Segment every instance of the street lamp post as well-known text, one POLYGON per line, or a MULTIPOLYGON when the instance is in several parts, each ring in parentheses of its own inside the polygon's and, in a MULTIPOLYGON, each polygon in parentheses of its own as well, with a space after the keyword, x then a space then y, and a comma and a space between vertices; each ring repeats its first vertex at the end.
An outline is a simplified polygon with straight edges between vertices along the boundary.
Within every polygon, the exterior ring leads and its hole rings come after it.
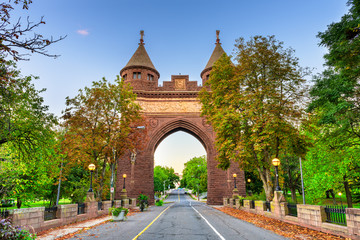
POLYGON ((121 192, 121 200, 127 199, 127 192, 125 186, 125 182, 127 175, 125 174, 123 174, 123 188, 121 192))
POLYGON ((343 208, 342 200, 341 195, 342 197, 342 193, 340 191, 338 194, 340 198, 341 205, 343 208))
POLYGON ((237 188, 236 184, 236 180, 237 174, 234 173, 233 175, 234 179, 234 188, 236 189, 237 188))
POLYGON ((89 164, 88 169, 90 170, 91 174, 90 184, 90 188, 89 188, 88 192, 93 192, 92 185, 92 176, 94 169, 95 171, 96 166, 93 164, 89 164))
POLYGON ((236 180, 237 174, 235 173, 233 174, 234 182, 233 197, 234 198, 238 196, 238 192, 236 184, 236 180))
POLYGON ((125 174, 123 174, 123 181, 124 179, 123 184, 123 189, 125 189, 125 182, 127 175, 125 174))
POLYGON ((279 184, 279 181, 278 176, 279 178, 278 171, 278 167, 280 164, 280 160, 278 158, 274 158, 272 161, 272 163, 275 167, 276 179, 276 186, 275 191, 281 191, 279 184))

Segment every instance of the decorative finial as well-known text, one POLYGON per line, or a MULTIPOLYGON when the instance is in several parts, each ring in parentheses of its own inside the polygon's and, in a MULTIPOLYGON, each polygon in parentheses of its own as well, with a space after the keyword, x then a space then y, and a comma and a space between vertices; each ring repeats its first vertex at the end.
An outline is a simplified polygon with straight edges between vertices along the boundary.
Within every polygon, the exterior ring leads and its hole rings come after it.
POLYGON ((220 34, 220 30, 216 30, 216 38, 217 36, 216 43, 219 44, 220 43, 219 34, 220 34))
POLYGON ((144 45, 144 40, 143 39, 144 35, 144 31, 142 29, 140 32, 141 37, 140 40, 140 45, 144 45))

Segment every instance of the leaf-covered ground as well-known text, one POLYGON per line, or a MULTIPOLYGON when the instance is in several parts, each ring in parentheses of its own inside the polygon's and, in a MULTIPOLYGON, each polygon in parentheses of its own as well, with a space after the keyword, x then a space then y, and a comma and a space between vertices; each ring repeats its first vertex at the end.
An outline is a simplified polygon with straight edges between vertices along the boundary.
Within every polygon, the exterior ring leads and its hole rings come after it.
POLYGON ((291 224, 287 223, 261 215, 255 214, 240 210, 227 207, 217 207, 217 209, 227 214, 242 220, 253 224, 264 229, 266 229, 276 233, 277 234, 291 239, 302 240, 311 240, 315 239, 324 240, 330 240, 345 239, 345 238, 333 235, 320 232, 296 225, 291 224))

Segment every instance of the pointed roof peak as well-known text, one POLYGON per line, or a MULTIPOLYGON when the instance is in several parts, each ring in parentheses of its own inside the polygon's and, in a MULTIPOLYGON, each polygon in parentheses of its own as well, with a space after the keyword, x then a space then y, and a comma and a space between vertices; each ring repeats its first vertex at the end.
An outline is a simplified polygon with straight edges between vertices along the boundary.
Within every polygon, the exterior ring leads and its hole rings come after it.
POLYGON ((220 30, 216 30, 216 41, 215 45, 216 45, 214 50, 209 60, 201 74, 201 78, 203 74, 204 73, 212 68, 213 64, 225 53, 226 55, 226 53, 221 46, 219 35, 220 34, 220 30))
POLYGON ((144 36, 144 30, 140 30, 140 41, 139 45, 145 45, 143 38, 144 36))
POLYGON ((144 33, 144 32, 142 29, 140 32, 140 36, 141 36, 139 45, 137 49, 129 61, 126 65, 120 72, 121 73, 125 70, 131 68, 138 67, 142 68, 141 67, 147 68, 153 70, 160 78, 160 75, 153 64, 144 46, 145 44, 143 39, 144 33))

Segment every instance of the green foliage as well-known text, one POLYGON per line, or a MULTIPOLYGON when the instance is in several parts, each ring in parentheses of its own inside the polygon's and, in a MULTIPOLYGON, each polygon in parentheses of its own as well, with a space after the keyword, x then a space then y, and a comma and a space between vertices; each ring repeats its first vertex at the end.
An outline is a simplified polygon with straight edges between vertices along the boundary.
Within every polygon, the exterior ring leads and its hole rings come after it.
POLYGON ((133 128, 133 124, 137 124, 142 120, 140 116, 140 106, 135 102, 136 96, 132 91, 131 86, 117 76, 115 83, 111 83, 104 79, 92 83, 92 86, 81 89, 76 97, 72 98, 67 97, 66 102, 67 108, 64 113, 64 126, 67 131, 62 145, 68 171, 73 167, 80 166, 86 169, 91 162, 97 166, 94 172, 94 190, 99 200, 104 194, 104 186, 111 173, 109 165, 113 164, 116 158, 120 157, 129 149, 136 149, 137 145, 141 145, 137 138, 133 137, 139 135, 134 132, 142 132, 133 128))
POLYGON ((168 187, 169 184, 170 186, 170 188, 175 188, 175 183, 179 182, 179 176, 176 175, 174 169, 172 168, 159 166, 155 166, 154 171, 154 191, 157 192, 162 192, 164 189, 164 180, 165 182, 165 189, 169 188, 168 187))
POLYGON ((119 208, 111 207, 113 208, 109 208, 109 215, 112 215, 117 217, 123 210, 124 212, 124 217, 128 214, 129 210, 128 208, 118 207, 119 208))
POLYGON ((265 191, 262 191, 261 193, 250 195, 252 196, 247 196, 243 199, 250 200, 259 200, 266 201, 266 196, 265 191))
POLYGON ((206 158, 205 156, 201 156, 199 157, 195 157, 190 160, 184 164, 183 176, 181 182, 181 187, 186 188, 192 189, 195 193, 199 190, 200 193, 208 191, 207 190, 207 165, 206 158))
POLYGON ((263 190, 263 184, 259 177, 257 172, 247 172, 246 170, 245 174, 246 188, 247 193, 251 195, 252 194, 257 194, 262 192, 263 190))
POLYGON ((162 206, 163 204, 163 200, 159 200, 155 202, 155 205, 158 206, 162 206))
POLYGON ((27 231, 18 227, 13 226, 9 218, 5 219, 1 219, 0 217, 0 239, 5 240, 35 240, 36 238, 36 234, 32 234, 27 231))
POLYGON ((148 201, 148 197, 149 198, 147 195, 141 194, 140 194, 137 199, 140 201, 148 201))
POLYGON ((271 159, 275 157, 281 157, 286 154, 303 155, 306 151, 306 138, 298 131, 298 125, 301 121, 303 111, 302 106, 303 97, 306 90, 304 76, 308 74, 308 70, 300 67, 292 49, 285 49, 282 42, 276 40, 274 36, 265 37, 255 36, 246 42, 243 38, 237 39, 235 53, 236 66, 232 63, 230 58, 224 54, 214 65, 209 78, 199 95, 202 106, 202 113, 212 125, 216 133, 216 147, 218 154, 219 168, 228 169, 230 165, 230 159, 237 162, 242 169, 249 171, 258 171, 261 180, 268 199, 270 199, 273 192, 271 159))
POLYGON ((327 68, 319 75, 314 78, 314 85, 310 92, 312 98, 308 108, 312 115, 313 132, 308 131, 314 138, 316 149, 311 150, 307 157, 305 165, 306 169, 311 172, 307 173, 311 181, 305 181, 306 189, 313 200, 317 194, 321 194, 319 191, 327 190, 331 188, 340 192, 342 188, 346 191, 347 201, 350 206, 351 202, 351 190, 357 193, 359 184, 359 162, 358 164, 360 141, 360 107, 359 103, 360 91, 360 84, 359 80, 360 74, 360 2, 359 0, 351 0, 347 3, 350 7, 349 12, 343 16, 339 22, 330 24, 325 32, 317 34, 321 41, 320 45, 327 47, 329 51, 324 57, 326 61, 327 68), (313 167, 323 170, 322 176, 312 171, 313 167))

